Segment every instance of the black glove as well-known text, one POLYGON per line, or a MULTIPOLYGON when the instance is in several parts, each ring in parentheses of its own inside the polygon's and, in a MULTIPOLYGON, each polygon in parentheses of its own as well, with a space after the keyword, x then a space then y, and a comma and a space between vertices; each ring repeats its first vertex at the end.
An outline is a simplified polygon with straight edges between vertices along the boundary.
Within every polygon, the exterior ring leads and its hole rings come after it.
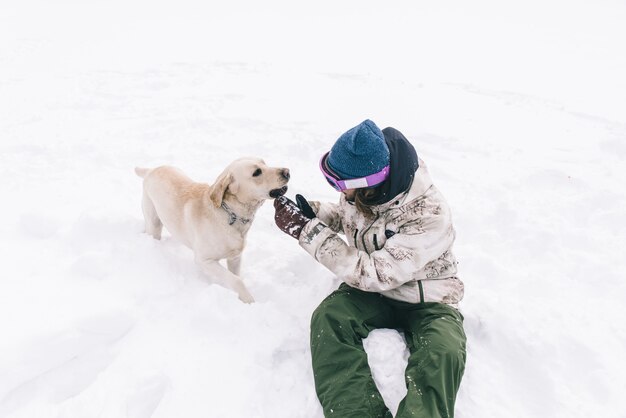
POLYGON ((312 208, 308 202, 302 195, 298 194, 296 194, 296 202, 299 209, 301 210, 302 214, 310 219, 312 219, 316 217, 316 215, 312 208))
MULTIPOLYGON (((274 216, 276 225, 284 232, 293 237, 298 239, 303 228, 311 219, 303 214, 303 213, 296 203, 284 196, 280 196, 274 200, 275 216, 274 216)), ((311 209, 309 205, 307 204, 308 208, 311 209)))

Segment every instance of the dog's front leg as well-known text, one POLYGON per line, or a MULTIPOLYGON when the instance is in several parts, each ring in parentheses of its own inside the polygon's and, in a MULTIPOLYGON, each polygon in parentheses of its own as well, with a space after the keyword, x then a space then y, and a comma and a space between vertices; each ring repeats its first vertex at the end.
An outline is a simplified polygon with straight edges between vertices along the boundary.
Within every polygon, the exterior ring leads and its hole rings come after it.
POLYGON ((196 262, 200 267, 204 273, 216 283, 222 286, 237 292, 239 299, 245 303, 253 303, 254 299, 246 287, 241 278, 232 273, 221 265, 218 261, 212 260, 204 260, 196 257, 196 262))
POLYGON ((241 253, 240 255, 230 259, 227 259, 227 266, 229 271, 235 275, 239 276, 240 274, 241 262, 241 253))

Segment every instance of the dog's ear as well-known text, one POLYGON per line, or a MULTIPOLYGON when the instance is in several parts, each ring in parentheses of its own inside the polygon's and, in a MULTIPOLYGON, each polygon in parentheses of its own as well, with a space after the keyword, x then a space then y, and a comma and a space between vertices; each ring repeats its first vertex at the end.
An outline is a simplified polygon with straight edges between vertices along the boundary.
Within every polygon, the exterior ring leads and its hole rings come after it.
POLYGON ((211 201, 215 207, 221 207, 224 195, 228 188, 233 186, 234 179, 231 173, 222 173, 217 179, 213 185, 210 192, 209 197, 211 201))

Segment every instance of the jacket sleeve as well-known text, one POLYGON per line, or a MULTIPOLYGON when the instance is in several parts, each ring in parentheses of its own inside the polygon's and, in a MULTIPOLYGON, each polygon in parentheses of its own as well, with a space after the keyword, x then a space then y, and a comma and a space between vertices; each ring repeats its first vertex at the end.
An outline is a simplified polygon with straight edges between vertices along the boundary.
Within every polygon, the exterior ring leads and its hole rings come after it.
POLYGON ((305 226, 299 238, 300 245, 316 259, 349 285, 367 291, 380 292, 394 289, 411 280, 415 272, 423 269, 425 265, 441 256, 453 243, 455 235, 449 212, 442 212, 411 220, 400 227, 397 233, 387 240, 382 249, 369 253, 351 247, 319 219, 315 219, 305 226))
POLYGON ((314 210, 318 218, 326 225, 331 228, 334 232, 339 233, 343 233, 342 217, 341 208, 339 204, 324 202, 312 201, 314 202, 309 202, 314 210))

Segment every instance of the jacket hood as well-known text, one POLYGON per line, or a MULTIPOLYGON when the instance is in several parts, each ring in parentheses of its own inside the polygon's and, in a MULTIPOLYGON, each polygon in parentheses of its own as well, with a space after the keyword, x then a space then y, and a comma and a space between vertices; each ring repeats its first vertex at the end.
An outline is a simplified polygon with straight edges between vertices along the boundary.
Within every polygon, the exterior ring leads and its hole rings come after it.
POLYGON ((412 145, 401 132, 392 127, 388 127, 382 130, 383 135, 390 152, 390 173, 389 177, 381 186, 381 192, 376 198, 367 202, 368 205, 381 205, 390 201, 400 194, 409 190, 415 176, 415 173, 419 167, 419 160, 415 149, 412 145))

